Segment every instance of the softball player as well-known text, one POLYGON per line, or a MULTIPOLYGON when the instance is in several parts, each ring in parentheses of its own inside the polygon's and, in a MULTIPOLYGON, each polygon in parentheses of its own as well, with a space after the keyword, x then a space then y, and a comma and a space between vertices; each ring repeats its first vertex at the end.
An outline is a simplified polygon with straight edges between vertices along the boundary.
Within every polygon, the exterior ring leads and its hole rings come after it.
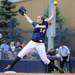
MULTIPOLYGON (((28 22, 32 24, 33 28, 32 38, 30 42, 21 50, 12 64, 7 66, 5 69, 10 70, 11 70, 16 63, 27 54, 31 51, 31 50, 36 49, 41 59, 44 63, 45 64, 51 65, 49 64, 51 64, 49 59, 47 58, 46 54, 44 40, 45 42, 45 37, 48 26, 49 24, 50 26, 51 21, 54 16, 54 10, 52 16, 48 18, 48 21, 45 21, 45 18, 43 16, 39 16, 37 17, 37 21, 35 22, 30 19, 30 17, 28 17, 26 13, 26 9, 23 7, 22 6, 19 10, 19 13, 25 17, 28 22)), ((59 68, 58 69, 61 71, 59 68)))

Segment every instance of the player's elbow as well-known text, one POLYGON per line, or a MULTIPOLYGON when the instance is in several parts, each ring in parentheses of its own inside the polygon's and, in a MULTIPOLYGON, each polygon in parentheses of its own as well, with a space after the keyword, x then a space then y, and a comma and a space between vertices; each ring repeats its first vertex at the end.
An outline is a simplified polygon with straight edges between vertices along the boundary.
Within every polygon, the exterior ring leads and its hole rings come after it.
POLYGON ((49 22, 48 20, 48 25, 51 25, 52 23, 53 22, 49 22))
POLYGON ((28 21, 31 25, 33 21, 31 19, 27 19, 27 23, 28 21))

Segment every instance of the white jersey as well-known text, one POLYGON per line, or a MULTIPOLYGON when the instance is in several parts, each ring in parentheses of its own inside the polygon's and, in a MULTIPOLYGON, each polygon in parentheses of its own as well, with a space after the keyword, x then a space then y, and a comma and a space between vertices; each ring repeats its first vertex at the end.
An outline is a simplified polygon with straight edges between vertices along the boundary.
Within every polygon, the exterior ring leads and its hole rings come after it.
POLYGON ((59 54, 64 57, 64 56, 68 56, 69 53, 70 55, 70 51, 68 47, 64 45, 63 48, 61 45, 57 50, 58 54, 59 54))

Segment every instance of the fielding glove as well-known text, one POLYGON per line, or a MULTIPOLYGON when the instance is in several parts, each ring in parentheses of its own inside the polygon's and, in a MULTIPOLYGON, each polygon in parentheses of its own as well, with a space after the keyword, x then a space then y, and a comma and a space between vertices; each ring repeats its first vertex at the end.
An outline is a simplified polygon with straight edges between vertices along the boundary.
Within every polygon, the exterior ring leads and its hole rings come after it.
POLYGON ((19 12, 23 17, 25 13, 26 15, 26 8, 23 6, 21 6, 18 11, 19 11, 19 12))

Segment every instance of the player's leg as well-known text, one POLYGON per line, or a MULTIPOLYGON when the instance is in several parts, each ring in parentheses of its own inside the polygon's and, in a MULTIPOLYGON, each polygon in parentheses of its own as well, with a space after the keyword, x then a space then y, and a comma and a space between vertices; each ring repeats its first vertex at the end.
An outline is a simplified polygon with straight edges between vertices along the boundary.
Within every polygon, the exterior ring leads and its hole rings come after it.
POLYGON ((45 49, 45 45, 44 44, 40 44, 36 46, 36 48, 41 59, 44 63, 44 64, 48 64, 48 69, 52 68, 49 66, 52 65, 53 65, 53 67, 61 72, 65 72, 58 66, 57 66, 51 62, 50 61, 47 57, 45 49))
POLYGON ((19 61, 20 61, 20 59, 24 57, 24 56, 30 52, 35 45, 34 46, 32 41, 30 41, 19 53, 16 58, 11 64, 12 65, 8 65, 5 69, 6 70, 11 70, 15 64, 19 61))
POLYGON ((50 62, 51 61, 47 58, 45 49, 45 45, 42 43, 38 44, 38 46, 37 44, 36 49, 41 59, 44 63, 45 64, 49 64, 50 62))
POLYGON ((66 64, 67 57, 63 57, 61 58, 64 60, 60 61, 60 66, 63 70, 64 66, 65 62, 66 64))
POLYGON ((39 44, 36 48, 40 57, 44 64, 48 65, 48 72, 51 72, 51 69, 53 67, 53 64, 47 57, 45 49, 45 45, 43 44, 39 44), (52 66, 52 67, 51 67, 51 66, 52 66))
POLYGON ((62 61, 60 61, 60 67, 63 68, 64 66, 64 62, 62 61))
MULTIPOLYGON (((43 43, 38 45, 37 44, 36 49, 41 59, 45 65, 48 65, 50 62, 51 61, 47 58, 45 49, 45 45, 43 43)), ((50 72, 49 69, 48 67, 48 72, 50 72)))

